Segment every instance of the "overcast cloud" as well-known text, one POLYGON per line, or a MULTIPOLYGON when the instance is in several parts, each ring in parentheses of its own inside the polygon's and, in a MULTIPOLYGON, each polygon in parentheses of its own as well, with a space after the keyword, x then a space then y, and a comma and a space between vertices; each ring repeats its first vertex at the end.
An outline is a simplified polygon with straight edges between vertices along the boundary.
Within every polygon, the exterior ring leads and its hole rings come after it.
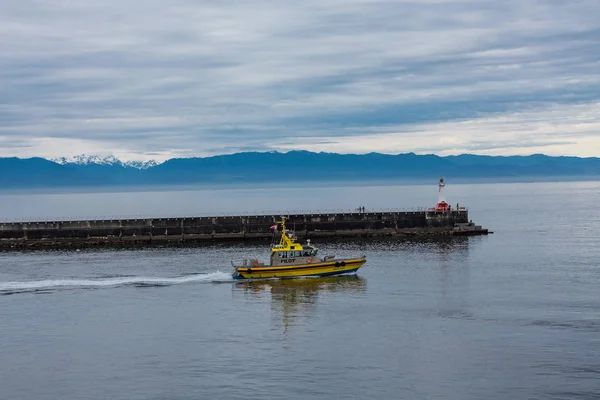
POLYGON ((3 0, 0 4, 0 156, 33 156, 54 157, 85 153, 139 159, 202 156, 250 150, 263 151, 301 149, 349 153, 383 152, 392 153, 408 152, 446 154, 535 154, 600 156, 600 2, 596 0, 430 0, 226 1, 156 0, 82 1, 52 0, 3 0))

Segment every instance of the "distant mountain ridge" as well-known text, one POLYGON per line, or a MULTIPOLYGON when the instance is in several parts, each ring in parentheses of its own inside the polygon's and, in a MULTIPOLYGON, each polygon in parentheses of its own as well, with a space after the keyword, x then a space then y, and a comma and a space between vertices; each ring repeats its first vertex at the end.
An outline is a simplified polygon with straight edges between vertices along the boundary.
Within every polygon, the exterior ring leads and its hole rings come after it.
POLYGON ((62 165, 72 164, 79 165, 87 165, 91 164, 129 167, 144 170, 160 164, 155 160, 143 161, 122 161, 113 155, 105 157, 103 157, 92 155, 81 154, 76 156, 55 158, 49 160, 62 165))
POLYGON ((0 158, 0 188, 104 187, 109 186, 162 185, 181 185, 207 183, 245 183, 266 182, 333 181, 386 180, 413 181, 436 180, 440 177, 457 180, 510 180, 581 177, 600 179, 600 158, 554 157, 539 154, 528 156, 481 156, 468 154, 455 156, 418 155, 411 153, 392 155, 373 153, 360 155, 352 154, 316 153, 305 151, 292 151, 287 153, 271 152, 250 152, 201 158, 186 158, 172 159, 160 164, 155 162, 141 163, 123 162, 114 157, 81 156, 50 161, 42 158, 21 159, 17 158, 0 158))

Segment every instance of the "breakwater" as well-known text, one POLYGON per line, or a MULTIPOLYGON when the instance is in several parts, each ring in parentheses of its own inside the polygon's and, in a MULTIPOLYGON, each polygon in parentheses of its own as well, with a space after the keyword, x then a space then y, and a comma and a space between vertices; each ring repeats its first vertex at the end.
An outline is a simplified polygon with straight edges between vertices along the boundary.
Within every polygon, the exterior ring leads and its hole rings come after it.
MULTIPOLYGON (((281 215, 230 216, 93 220, 30 222, 12 222, 0 223, 0 250, 49 249, 72 249, 96 247, 135 247, 254 241, 270 241, 274 233, 269 228, 281 219, 281 215)), ((316 239, 320 241, 335 239, 354 239, 374 237, 425 237, 461 235, 487 234, 488 230, 470 223, 467 209, 444 211, 425 210, 419 211, 312 213, 286 215, 288 228, 294 231, 299 239, 316 239)))

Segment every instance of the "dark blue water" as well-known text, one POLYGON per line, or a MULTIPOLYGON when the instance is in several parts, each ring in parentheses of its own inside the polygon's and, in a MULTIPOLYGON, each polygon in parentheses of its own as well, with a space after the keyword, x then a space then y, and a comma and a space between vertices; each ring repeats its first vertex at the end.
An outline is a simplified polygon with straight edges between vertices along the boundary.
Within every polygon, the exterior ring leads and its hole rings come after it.
MULTIPOLYGON (((230 261, 248 256, 267 257, 267 249, 247 246, 111 251, 0 253, 0 399, 141 399, 258 398, 304 399, 308 398, 463 399, 600 399, 600 209, 600 182, 568 183, 457 185, 449 188, 449 201, 469 205, 471 219, 495 231, 494 235, 443 241, 321 244, 321 252, 343 256, 367 255, 368 261, 357 276, 243 283, 230 281, 230 261)), ((289 188, 279 191, 252 189, 207 190, 159 193, 146 203, 133 202, 149 193, 0 195, 0 208, 8 219, 42 212, 56 215, 153 214, 163 200, 163 216, 225 211, 225 205, 236 211, 326 208, 428 206, 435 202, 435 187, 369 187, 289 188)))

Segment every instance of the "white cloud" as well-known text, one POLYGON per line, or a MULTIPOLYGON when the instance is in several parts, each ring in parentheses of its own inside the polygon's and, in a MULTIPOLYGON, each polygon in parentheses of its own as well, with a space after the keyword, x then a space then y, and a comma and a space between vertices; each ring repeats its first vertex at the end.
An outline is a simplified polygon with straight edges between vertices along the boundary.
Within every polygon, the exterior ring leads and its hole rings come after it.
MULTIPOLYGON (((592 0, 572 2, 544 2, 530 0, 396 1, 380 0, 245 2, 129 0, 48 1, 6 0, 0 4, 0 96, 0 135, 9 145, 0 150, 0 155, 51 157, 101 151, 144 159, 157 152, 162 157, 204 155, 248 149, 270 149, 273 143, 303 143, 306 149, 318 148, 324 140, 339 144, 336 151, 356 151, 359 142, 365 149, 387 141, 403 151, 430 149, 441 154, 462 150, 493 154, 542 152, 588 155, 599 149, 594 135, 581 135, 575 126, 562 126, 561 131, 552 131, 549 126, 514 130, 519 121, 532 126, 526 119, 535 111, 542 119, 554 117, 543 109, 578 110, 578 104, 595 104, 600 88, 599 2, 592 0), (486 121, 486 135, 469 126, 460 134, 451 130, 469 123, 463 121, 486 121)), ((574 113, 563 118, 577 119, 574 113)))
POLYGON ((114 156, 123 161, 146 161, 153 160, 161 162, 176 157, 186 154, 186 150, 178 148, 174 149, 154 150, 146 148, 142 146, 134 149, 129 149, 118 143, 114 143, 106 141, 97 141, 86 139, 63 138, 47 137, 38 137, 25 141, 10 141, 5 137, 0 136, 0 157, 11 157, 17 155, 23 158, 40 157, 42 154, 44 158, 51 159, 57 159, 64 156, 64 154, 77 155, 83 154, 96 155, 102 157, 114 156))
POLYGON ((350 129, 348 135, 328 137, 324 136, 317 140, 300 139, 298 143, 291 142, 275 143, 272 149, 284 151, 304 149, 317 152, 367 153, 372 152, 395 154, 408 152, 453 155, 468 153, 492 155, 526 155, 536 153, 557 155, 598 156, 600 151, 600 103, 553 106, 468 120, 381 128, 376 128, 378 132, 365 134, 354 129, 350 129))

